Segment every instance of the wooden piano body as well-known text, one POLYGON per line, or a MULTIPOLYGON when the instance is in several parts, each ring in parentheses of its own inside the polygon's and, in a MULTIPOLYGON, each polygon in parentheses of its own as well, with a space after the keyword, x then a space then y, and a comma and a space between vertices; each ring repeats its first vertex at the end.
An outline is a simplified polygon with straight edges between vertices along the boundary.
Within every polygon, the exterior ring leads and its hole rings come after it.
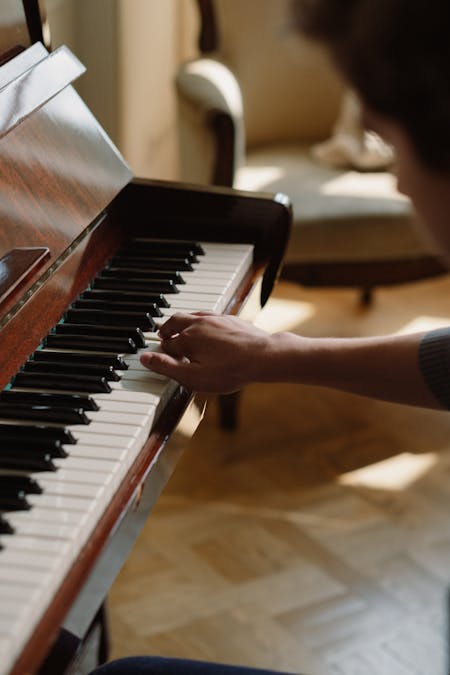
MULTIPOLYGON (((239 313, 258 294, 261 305, 268 299, 279 269, 290 228, 290 210, 287 198, 241 193, 227 189, 212 189, 154 180, 134 180, 127 165, 71 85, 84 68, 64 46, 50 54, 42 44, 24 36, 40 34, 35 2, 18 3, 13 28, 8 16, 0 16, 0 47, 4 55, 0 78, 0 390, 6 386, 68 308, 125 241, 132 236, 173 239, 252 243, 254 247, 254 263, 227 306, 226 312, 239 313)), ((34 618, 12 648, 7 635, 0 633, 0 675, 20 675, 37 672, 63 625, 81 638, 90 624, 143 523, 174 468, 181 449, 171 441, 179 421, 195 402, 192 393, 178 387, 154 426, 137 459, 123 480, 56 592, 49 596, 40 616, 34 618)), ((0 549, 0 616, 1 612, 2 556, 0 549)), ((0 538, 7 548, 7 535, 0 538)), ((3 13, 14 3, 6 3, 3 13)))

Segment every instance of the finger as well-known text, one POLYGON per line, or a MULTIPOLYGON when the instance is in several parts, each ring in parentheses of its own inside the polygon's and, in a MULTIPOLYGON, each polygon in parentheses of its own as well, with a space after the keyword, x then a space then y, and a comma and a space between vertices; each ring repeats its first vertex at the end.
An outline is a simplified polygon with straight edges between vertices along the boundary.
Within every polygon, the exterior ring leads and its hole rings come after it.
POLYGON ((163 339, 167 339, 181 332, 191 325, 196 319, 195 315, 186 313, 177 312, 170 318, 166 322, 162 324, 159 330, 160 337, 163 339))
POLYGON ((163 339, 161 342, 161 349, 166 353, 176 358, 180 358, 185 357, 189 358, 189 352, 183 334, 179 334, 167 339, 163 339))
POLYGON ((140 358, 142 365, 152 371, 184 383, 187 374, 186 371, 190 364, 179 360, 167 354, 151 352, 145 352, 140 358))

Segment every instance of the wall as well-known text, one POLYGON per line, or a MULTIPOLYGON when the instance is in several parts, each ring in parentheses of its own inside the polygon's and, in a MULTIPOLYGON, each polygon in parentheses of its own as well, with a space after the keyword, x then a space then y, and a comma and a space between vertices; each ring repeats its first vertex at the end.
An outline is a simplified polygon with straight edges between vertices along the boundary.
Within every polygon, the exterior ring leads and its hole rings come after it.
POLYGON ((179 63, 195 54, 196 23, 193 0, 46 0, 53 48, 63 43, 67 44, 87 67, 88 71, 79 82, 77 89, 123 154, 136 175, 158 178, 178 179, 178 168, 176 106, 173 82, 179 63))

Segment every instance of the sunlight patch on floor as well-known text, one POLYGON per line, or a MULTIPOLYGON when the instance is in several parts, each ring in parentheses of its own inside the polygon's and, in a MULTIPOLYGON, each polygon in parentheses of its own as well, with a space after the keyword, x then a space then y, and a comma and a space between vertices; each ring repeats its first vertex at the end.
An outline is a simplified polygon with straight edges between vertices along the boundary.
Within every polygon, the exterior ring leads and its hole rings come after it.
POLYGON ((338 482, 344 485, 356 486, 394 491, 403 490, 407 488, 418 480, 428 472, 437 463, 437 457, 435 453, 429 453, 420 455, 416 455, 409 453, 403 453, 396 456, 369 466, 345 474, 340 477, 338 482))
POLYGON ((300 324, 313 316, 316 311, 312 303, 291 300, 272 298, 266 306, 261 311, 255 321, 256 326, 271 333, 293 330, 300 324))

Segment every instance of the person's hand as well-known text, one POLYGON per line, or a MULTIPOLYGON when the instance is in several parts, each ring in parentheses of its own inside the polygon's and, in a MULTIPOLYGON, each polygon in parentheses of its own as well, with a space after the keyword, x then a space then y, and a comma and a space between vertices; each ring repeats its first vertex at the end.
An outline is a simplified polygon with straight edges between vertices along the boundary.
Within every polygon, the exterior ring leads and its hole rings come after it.
POLYGON ((197 313, 193 314, 177 313, 161 326, 160 332, 162 352, 146 352, 141 357, 141 363, 151 370, 176 380, 190 390, 212 393, 228 393, 238 390, 244 385, 258 379, 258 371, 264 367, 264 355, 270 342, 271 335, 235 317, 205 313, 197 313))

